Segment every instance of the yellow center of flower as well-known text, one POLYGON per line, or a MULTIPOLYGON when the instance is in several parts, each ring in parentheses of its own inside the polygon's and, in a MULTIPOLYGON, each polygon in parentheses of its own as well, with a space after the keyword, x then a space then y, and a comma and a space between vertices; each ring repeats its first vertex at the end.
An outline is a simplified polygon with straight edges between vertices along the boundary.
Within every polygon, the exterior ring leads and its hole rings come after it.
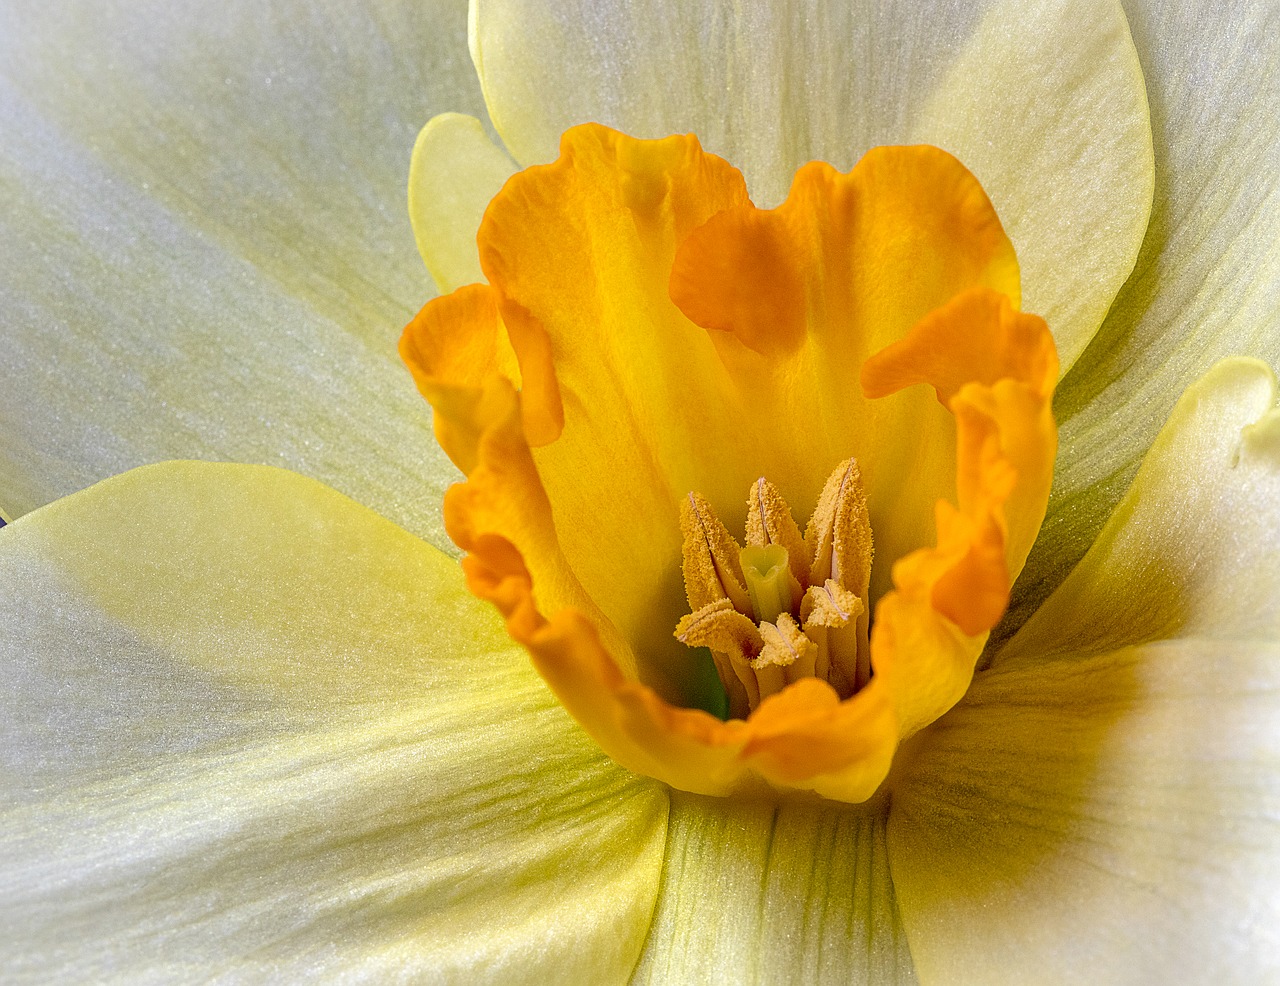
POLYGON ((870 679, 870 652, 867 629, 868 599, 873 548, 866 496, 856 462, 849 458, 830 475, 803 537, 779 490, 764 477, 752 484, 747 501, 746 547, 740 549, 703 496, 691 492, 681 508, 684 580, 691 613, 680 620, 674 635, 687 646, 709 648, 727 696, 730 716, 745 719, 763 700, 805 677, 828 682, 842 699, 850 698, 870 679))
POLYGON ((978 181, 947 153, 932 147, 877 148, 846 175, 815 161, 798 170, 788 199, 774 210, 755 207, 740 173, 687 136, 647 142, 587 124, 565 133, 558 161, 514 175, 490 205, 476 239, 487 283, 466 286, 427 305, 406 330, 400 350, 434 409, 435 434, 467 480, 448 491, 444 513, 473 591, 494 603, 564 706, 618 763, 683 789, 708 794, 801 790, 848 802, 868 798, 886 776, 899 742, 938 718, 962 696, 1043 518, 1057 440, 1050 405, 1058 364, 1046 323, 1020 311, 1019 270, 1012 247, 978 181), (802 535, 787 503, 813 514, 802 535), (721 523, 745 524, 745 548, 721 523))

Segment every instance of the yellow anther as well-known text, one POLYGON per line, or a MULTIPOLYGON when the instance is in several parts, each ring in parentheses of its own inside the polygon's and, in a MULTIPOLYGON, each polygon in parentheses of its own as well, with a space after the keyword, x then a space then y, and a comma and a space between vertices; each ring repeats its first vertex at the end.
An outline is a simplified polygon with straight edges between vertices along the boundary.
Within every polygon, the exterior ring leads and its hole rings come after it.
POLYGON ((829 660, 829 680, 841 695, 851 694, 865 685, 871 675, 869 635, 869 589, 873 550, 873 540, 865 492, 856 460, 850 459, 841 463, 828 478, 806 531, 805 540, 811 562, 808 585, 823 586, 832 583, 865 603, 852 626, 838 628, 828 622, 826 633, 814 632, 815 639, 826 636, 823 646, 829 660))
POLYGON ((735 610, 727 599, 721 599, 683 617, 678 623, 675 634, 678 640, 692 647, 702 646, 722 650, 740 649, 753 654, 758 652, 763 644, 755 622, 735 610))
POLYGON ((801 608, 801 618, 805 627, 816 625, 828 627, 842 627, 857 619, 864 611, 864 605, 861 599, 832 579, 828 580, 820 586, 812 586, 806 591, 801 608))
POLYGON ((873 544, 866 497, 856 460, 850 459, 841 463, 828 478, 806 531, 805 538, 811 562, 807 581, 809 585, 818 585, 829 579, 833 579, 860 597, 864 597, 869 584, 873 544))
POLYGON ((776 487, 762 476, 752 485, 747 505, 746 540, 749 546, 779 545, 787 551, 792 574, 795 580, 796 597, 792 606, 798 606, 803 586, 807 584, 809 573, 809 558, 800 529, 793 518, 789 507, 776 487))
POLYGON ((790 615, 784 613, 779 618, 777 624, 765 623, 760 626, 765 648, 751 664, 758 684, 760 701, 781 690, 788 684, 802 677, 813 676, 816 648, 812 641, 802 633, 799 627, 790 615))
POLYGON ((739 559, 740 550, 736 542, 716 517, 711 507, 701 495, 690 492, 681 505, 681 525, 683 536, 683 571, 687 597, 692 610, 697 610, 710 603, 727 598, 739 612, 749 616, 752 612, 751 603, 743 582, 739 559))
POLYGON ((869 648, 859 645, 859 627, 864 624, 865 605, 861 599, 832 579, 828 579, 823 585, 810 587, 806 592, 801 610, 804 631, 818 646, 817 674, 832 683, 838 692, 852 694, 869 681, 869 648))

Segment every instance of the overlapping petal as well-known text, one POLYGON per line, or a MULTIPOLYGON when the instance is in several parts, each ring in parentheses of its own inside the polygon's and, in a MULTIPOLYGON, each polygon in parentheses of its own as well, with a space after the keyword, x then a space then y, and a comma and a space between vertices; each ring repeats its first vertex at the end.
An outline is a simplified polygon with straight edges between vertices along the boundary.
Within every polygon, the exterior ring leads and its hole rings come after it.
POLYGON ((922 977, 964 983, 1100 981, 1265 981, 1276 974, 1279 867, 1275 837, 1280 804, 1280 606, 1280 546, 1273 511, 1280 494, 1280 423, 1274 375, 1258 362, 1229 360, 1188 390, 1143 464, 1131 490, 1079 567, 979 676, 961 705, 928 732, 894 788, 889 834, 890 858, 911 948, 922 977))
POLYGON ((489 612, 465 591, 453 562, 400 529, 315 482, 275 469, 173 463, 129 473, 20 519, 0 535, 5 693, 3 700, 0 931, 7 981, 184 981, 211 978, 359 979, 436 978, 471 982, 626 981, 644 940, 662 866, 667 800, 664 791, 611 765, 562 713, 489 612))
POLYGON ((491 117, 511 154, 524 165, 552 159, 562 130, 592 120, 644 137, 695 131, 708 149, 742 166, 755 201, 770 205, 782 199, 797 168, 816 158, 846 170, 874 145, 933 143, 955 154, 973 170, 996 204, 1023 263, 1028 309, 1046 315, 1068 367, 1092 336, 1134 263, 1150 213, 1153 178, 1151 136, 1143 78, 1123 11, 1113 0, 1001 0, 921 8, 916 5, 826 2, 798 6, 766 2, 703 5, 659 0, 604 6, 587 0, 550 6, 528 0, 477 0, 472 9, 471 46, 491 117))
POLYGON ((1219 359, 1235 355, 1253 356, 1280 366, 1280 255, 1273 232, 1280 224, 1280 119, 1273 110, 1280 100, 1280 9, 1264 1, 1227 6, 1201 0, 1131 0, 1126 6, 1147 81, 1157 165, 1157 185, 1151 223, 1133 277, 1125 287, 1091 349, 1064 385, 1058 403, 1065 447, 1074 450, 1060 462, 1041 547, 1029 560, 1022 593, 1014 602, 1015 623, 1023 621, 1076 564, 1124 494, 1145 453, 1183 391, 1219 359))
MULTIPOLYGON (((0 433, 0 457, 18 468, 0 469, 0 506, 20 512, 124 465, 172 453, 244 456, 296 464, 314 474, 323 475, 417 530, 431 532, 432 522, 416 514, 417 505, 436 498, 417 487, 421 463, 382 465, 387 450, 420 447, 425 418, 412 419, 409 405, 382 406, 397 389, 383 363, 359 371, 369 383, 344 402, 347 367, 361 365, 364 351, 347 338, 368 336, 383 314, 382 300, 369 305, 363 276, 380 287, 389 268, 412 290, 389 293, 401 299, 420 296, 409 269, 396 266, 380 253, 378 223, 360 217, 387 210, 399 193, 326 196, 315 225, 291 205, 311 201, 297 192, 286 163, 266 161, 252 144, 222 140, 255 111, 277 105, 254 92, 249 80, 262 79, 262 89, 283 79, 271 54, 273 43, 255 46, 256 38, 300 40, 316 27, 323 37, 342 40, 305 48, 316 60, 305 55, 280 59, 303 77, 306 68, 368 43, 378 52, 367 62, 356 56, 336 74, 338 95, 324 100, 310 77, 296 87, 305 98, 288 104, 314 108, 316 146, 356 156, 337 165, 344 177, 380 172, 388 185, 386 163, 366 161, 370 147, 383 142, 335 140, 329 148, 324 124, 350 106, 343 94, 352 78, 378 77, 388 58, 378 29, 366 24, 357 8, 308 7, 304 27, 295 29, 299 17, 233 16, 233 23, 248 26, 247 42, 230 47, 250 60, 246 68, 233 61, 229 73, 218 61, 194 89, 172 84, 174 67, 202 71, 227 34, 216 23, 193 50, 181 42, 170 46, 172 60, 151 40, 183 24, 183 10, 169 5, 92 5, 106 15, 94 20, 80 4, 30 5, 30 11, 50 19, 53 47, 30 46, 29 35, 15 29, 29 13, 14 4, 0 12, 0 37, 15 42, 3 64, 0 103, 11 123, 2 186, 22 205, 0 217, 0 254, 17 280, 6 280, 7 325, 20 326, 2 353, 7 378, 22 386, 7 391, 14 400, 2 407, 7 419, 21 425, 0 433), (220 204, 243 207, 224 226, 206 225, 196 214, 207 192, 243 187, 256 168, 262 173, 256 193, 241 204, 237 197, 215 196, 220 204), (353 228, 364 237, 352 249, 358 256, 349 297, 331 288, 346 276, 320 246, 330 235, 353 228), (205 249, 188 227, 198 227, 219 245, 247 245, 248 264, 205 249), (160 406, 140 415, 137 395, 167 376, 175 385, 160 395, 160 406), (337 398, 322 408, 297 402, 316 378, 337 398), (269 323, 291 327, 289 340, 254 336, 265 309, 269 323), (208 120, 202 107, 219 105, 220 84, 244 99, 208 120), (154 110, 157 94, 173 92, 182 101, 175 116, 154 110), (191 392, 218 394, 219 404, 201 412, 187 404, 191 392), (168 349, 168 327, 208 329, 168 349), (288 285, 301 301, 272 300, 276 281, 288 285), (93 388, 64 392, 65 376, 94 381, 93 388), (106 390, 101 381, 119 381, 121 367, 130 390, 124 393, 106 390), (353 447, 379 447, 379 462, 350 453, 353 447), (186 138, 173 145, 152 137, 184 131, 186 138), (143 270, 151 300, 142 299, 135 278, 143 270), (413 421, 406 433, 387 435, 394 421, 413 421), (318 271, 294 263, 299 253, 317 263, 318 271), (259 217, 290 215, 283 228, 259 217), (216 343, 229 338, 235 341, 224 353, 216 343), (211 284, 192 296, 191 283, 211 284), (170 166, 174 180, 157 182, 170 166), (31 386, 44 380, 38 401, 31 386), (219 276, 235 289, 220 291, 219 276), (254 365, 272 369, 260 378, 254 365), (293 236, 294 219, 305 235, 293 236), (151 198, 153 190, 162 198, 158 207, 151 198)), ((1133 647, 1124 659, 1109 655, 1057 666, 1073 676, 1054 685, 1032 673, 1029 657, 1010 661, 1006 677, 979 687, 979 704, 1015 706, 1023 689, 1039 703, 1039 713, 992 754, 1005 775, 992 781, 978 770, 980 783, 956 792, 940 787, 939 801, 957 792, 955 802, 992 822, 993 836, 960 827, 946 830, 976 854, 992 848, 1039 865, 1036 845, 1065 846, 1043 882, 1026 884, 1040 891, 1049 885, 1095 903, 1086 926, 1072 925, 1073 914, 1053 914, 1063 934, 1056 939, 1004 906, 992 911, 1009 922, 1003 930, 1029 928, 1034 947, 1027 951, 993 949, 987 956, 958 948, 956 964, 945 970, 958 979, 995 955, 1015 960, 1030 954, 1040 962, 1030 970, 1041 980, 1047 968, 1078 968, 1076 941, 1094 941, 1101 922, 1110 934, 1098 955, 1118 955, 1110 946, 1120 945, 1137 959, 1168 962, 1178 972, 1206 970, 1206 978, 1235 969, 1252 969, 1250 959, 1275 953, 1265 927, 1237 921, 1233 928, 1222 931, 1240 913, 1217 905, 1256 900, 1258 887, 1276 883, 1257 847, 1274 844, 1266 818, 1252 808, 1272 805, 1265 784, 1249 763, 1275 754, 1263 741, 1274 732, 1269 708, 1271 645, 1216 639, 1211 652, 1197 642, 1181 653, 1180 644, 1133 647), (1094 738, 1111 735, 1109 751, 1132 739, 1143 760, 1135 767, 1114 763, 1093 792, 1103 792, 1065 824, 1048 809, 1020 829, 1007 782, 1012 775, 1050 803, 1062 788, 1050 790, 1061 759, 1080 740, 1090 770, 1094 738), (1154 651, 1169 659, 1142 692, 1147 711, 1126 710, 1124 726, 1109 733, 1112 711, 1093 709, 1087 690, 1097 683, 1103 692, 1127 694, 1135 668, 1146 674, 1154 651), (1175 886, 1175 903, 1192 908, 1197 923, 1207 917, 1216 920, 1208 948, 1196 951, 1201 936, 1168 934, 1169 897, 1161 892, 1175 886), (1195 865, 1202 857, 1181 851, 1181 841, 1188 833, 1205 845, 1233 844, 1231 862, 1218 868, 1195 865), (1108 881, 1101 893, 1079 881, 1080 871, 1061 863, 1077 848, 1108 881), (1175 760, 1169 754, 1192 721, 1214 742, 1175 760), (1109 910, 1107 903, 1118 885, 1132 891, 1139 880, 1155 874, 1150 895, 1123 897, 1121 905, 1109 910), (1132 790, 1151 797, 1156 809, 1148 819, 1121 803, 1132 790), (1213 792, 1207 812, 1178 794, 1200 786, 1213 792), (1101 825, 1089 828, 1080 823, 1086 813, 1117 824, 1123 846, 1101 825), (1129 926, 1135 913, 1147 918, 1139 934, 1127 939, 1115 930, 1129 926), (1188 873, 1187 887, 1170 878, 1169 858, 1188 873), (1136 832, 1154 849, 1138 855, 1127 833, 1136 832), (1153 778, 1143 772, 1154 762, 1167 788, 1152 789, 1153 778), (1247 684, 1234 692, 1228 682, 1243 679, 1247 684), (1222 722, 1240 725, 1223 736, 1222 722), (1051 706, 1063 706, 1063 714, 1055 718, 1051 706)), ((1275 273, 1266 260, 1274 254, 1270 235, 1276 163, 1271 88, 1279 73, 1268 69, 1276 54, 1274 12, 1266 3, 1199 10, 1200 4, 1129 4, 1153 97, 1164 182, 1159 190, 1153 235, 1143 256, 1147 259, 1094 354, 1099 366, 1080 375, 1063 407, 1078 415, 1070 435, 1072 458, 1065 462, 1063 494, 1044 553, 1032 563, 1037 582, 1050 587, 1071 567, 1119 496, 1142 450, 1181 386, 1221 352, 1245 348, 1275 358, 1272 352, 1275 273), (1190 337, 1192 344, 1166 363, 1171 338, 1190 337), (1156 288, 1175 285, 1174 298, 1162 306, 1156 288), (1232 174, 1223 174, 1213 162, 1230 161, 1232 174), (1077 412, 1101 393, 1102 399, 1086 412, 1077 412), (1114 346, 1121 350, 1111 359, 1105 353, 1114 346)), ((1083 314, 1068 319, 1090 329, 1125 274, 1125 257, 1132 257, 1135 230, 1143 224, 1141 208, 1134 209, 1150 167, 1141 152, 1141 127, 1134 128, 1132 62, 1116 39, 1127 42, 1127 30, 1113 5, 1046 3, 1057 27, 1043 31, 1044 22, 988 16, 979 26, 976 6, 965 17, 964 31, 939 17, 931 24, 908 21, 922 36, 935 28, 940 36, 957 39, 945 58, 933 57, 927 43, 884 46, 893 53, 884 63, 900 66, 908 76, 931 80, 937 70, 946 79, 932 90, 942 98, 927 100, 929 111, 917 115, 941 129, 911 132, 914 139, 938 139, 972 163, 1009 221, 1014 241, 1023 249, 1029 307, 1054 312, 1053 305, 1077 306, 1083 314), (1038 156, 1068 168, 1069 181, 1031 181, 1026 176, 1044 173, 1038 156), (1038 269, 1060 279, 1049 306, 1041 302, 1038 269), (975 74, 968 66, 1017 62, 1017 71, 975 74), (1082 252, 1072 254, 1072 263, 1057 265, 1064 244, 1088 240, 1082 252), (1060 129, 1038 123, 1017 129, 1039 113, 1064 124, 1060 129), (945 130, 974 135, 974 145, 952 144, 945 130), (1073 296, 1069 289, 1078 279, 1096 287, 1073 296), (1037 63, 1048 59, 1050 71, 1037 74, 1037 63), (987 170, 986 154, 1004 169, 987 170), (980 125, 993 118, 995 134, 980 125), (1070 97, 1071 105, 1065 112, 1058 100, 1070 97), (1129 72, 1128 85, 1113 85, 1129 72), (1114 190, 1129 180, 1123 197, 1114 190)), ((423 727, 415 717, 386 719, 385 728, 319 739, 302 754, 287 750, 283 762, 264 743, 245 756, 273 765, 247 781, 248 772, 232 763, 227 771, 200 768, 212 788, 225 781, 231 800, 245 792, 255 800, 267 789, 285 794, 274 802, 307 806, 281 817, 250 811, 231 818, 229 836, 224 829, 212 835, 214 865, 176 870, 175 882, 229 872, 238 892, 246 872, 240 865, 244 832, 264 832, 262 844, 250 844, 249 864, 267 858, 271 839, 298 845, 297 830, 314 831, 314 806, 319 803, 352 832, 378 828, 375 813, 388 812, 414 796, 417 764, 386 773, 385 797, 375 795, 367 806, 354 804, 372 785, 360 785, 370 764, 383 763, 390 735, 423 727), (349 772, 339 776, 331 766, 311 768, 318 747, 337 753, 356 751, 349 772), (360 789, 350 801, 339 791, 349 782, 360 789)), ((806 897, 799 923, 763 920, 765 904, 794 903, 803 889, 752 896, 757 887, 750 867, 732 871, 737 879, 708 888, 727 871, 722 865, 710 877, 697 867, 670 869, 656 928, 642 970, 660 980, 663 971, 693 969, 724 974, 725 966, 716 967, 704 957, 744 954, 744 942, 773 937, 768 946, 795 965, 775 965, 766 951, 750 961, 762 970, 781 969, 786 975, 806 961, 818 963, 803 968, 818 979, 849 979, 851 971, 836 960, 851 957, 845 936, 833 930, 827 948, 814 953, 785 951, 801 944, 814 927, 824 928, 831 904, 806 897), (676 939, 685 922, 700 915, 733 915, 731 935, 709 949, 704 941, 692 942, 677 958, 653 949, 676 939), (749 922, 723 895, 759 902, 762 921, 749 922)), ((143 808, 136 812, 148 834, 175 818, 164 786, 157 797, 138 787, 97 791, 76 807, 103 808, 111 833, 126 832, 132 807, 123 800, 133 793, 143 808)), ((692 822, 674 832, 672 848, 693 847, 679 858, 697 861, 744 828, 763 833, 769 821, 761 817, 733 816, 744 809, 726 805, 720 829, 711 820, 692 822)), ((981 768, 981 737, 959 716, 954 732, 944 733, 939 763, 981 768)), ((85 762, 109 764, 120 716, 67 715, 58 722, 60 729, 83 723, 101 732, 101 741, 86 744, 85 762)), ((335 973, 377 953, 367 969, 402 970, 416 953, 374 943, 344 966, 334 957, 321 971, 335 973)), ((52 641, 70 640, 69 653, 94 634, 93 620, 76 617, 71 624, 40 633, 38 646, 49 649, 52 641)), ((1226 579, 1230 592, 1215 601, 1231 611, 1234 594, 1266 611, 1265 597, 1275 597, 1265 576, 1248 585, 1226 579)), ((558 69, 605 71, 597 89, 576 87, 575 94, 603 92, 606 100, 625 96, 607 85, 613 62, 556 59, 558 69)), ((460 971, 494 960, 465 920, 458 931, 468 955, 452 952, 460 971)), ((779 853, 779 866, 771 868, 771 852, 758 865, 777 876, 769 890, 795 875, 801 856, 815 858, 825 849, 779 853)), ((203 973, 250 940, 233 937, 219 952, 198 935, 175 940, 210 960, 203 973)), ((84 829, 67 815, 49 829, 50 842, 31 845, 51 858, 62 851, 62 834, 80 836, 84 829)), ((608 55, 629 56, 628 46, 617 44, 605 12, 593 6, 595 37, 608 55)), ((81 978, 99 972, 123 952, 102 951, 88 960, 99 965, 70 964, 80 959, 65 950, 58 959, 81 978)), ((887 104, 891 116, 905 112, 900 105, 871 98, 816 103, 854 114, 887 104)), ((297 131, 276 117, 252 132, 269 160, 274 139, 297 131)), ((102 692, 113 710, 122 703, 101 681, 62 695, 95 709, 91 693, 102 692)), ((812 134, 831 134, 851 156, 871 141, 905 138, 902 132, 858 143, 845 141, 840 127, 810 127, 812 134)), ((209 823, 204 800, 179 804, 192 834, 209 823)), ((818 839, 833 817, 827 810, 796 819, 802 832, 818 839)), ((298 959, 295 948, 257 948, 268 969, 298 959)), ((742 142, 730 155, 746 161, 750 138, 769 129, 732 126, 731 139, 742 142)), ((366 941, 355 925, 337 919, 338 903, 326 912, 344 942, 366 941)), ((973 867, 952 857, 943 876, 952 886, 974 876, 973 867)), ((922 818, 938 806, 920 794, 927 780, 918 782, 907 799, 922 818)), ((766 60, 759 74, 742 71, 736 78, 767 86, 787 73, 772 73, 766 60)), ((665 73, 645 96, 657 102, 680 90, 665 73)), ((149 913, 124 910, 113 932, 146 931, 147 924, 128 925, 149 913)), ((33 913, 72 915, 67 903, 47 895, 33 913)), ((108 630, 124 639, 118 650, 121 660, 141 652, 131 635, 114 625, 108 630)), ((116 898, 110 870, 104 884, 77 907, 116 898)), ((469 873, 475 857, 461 857, 464 864, 437 880, 437 874, 423 881, 434 886, 469 873)), ((917 924, 941 936, 935 940, 956 946, 959 927, 917 924)), ((776 170, 777 195, 796 163, 822 152, 802 153, 776 170)), ((486 757, 510 758, 509 748, 483 747, 475 751, 480 765, 486 757)), ((669 28, 672 21, 638 18, 635 31, 669 28)), ((471 710, 444 717, 442 731, 472 719, 471 710)), ((846 893, 837 904, 867 886, 835 879, 831 883, 846 893)), ((380 7, 379 15, 391 16, 389 34, 405 34, 392 8, 380 7)), ((414 66, 431 65, 433 73, 444 63, 414 50, 414 66)), ((867 50, 854 67, 878 62, 884 49, 867 50)), ((495 406, 510 410, 501 386, 488 393, 495 406)), ((1139 967, 1121 962, 1103 969, 1113 976, 1139 967)), ((445 244, 465 270, 468 251, 445 244)), ((502 335, 495 336, 493 362, 503 362, 502 335)), ((784 44, 805 32, 779 31, 772 34, 784 44)), ((192 707, 179 688, 172 708, 192 707)), ((295 935, 292 942, 313 955, 305 935, 295 935)), ((56 757, 31 762, 41 770, 55 766, 56 757)), ((172 681, 170 675, 142 675, 145 682, 172 681)), ((1035 868, 1005 872, 1011 883, 1035 868)), ((982 879, 975 879, 960 890, 987 889, 982 879)), ((496 946, 522 940, 522 927, 496 946)), ((884 876, 872 851, 869 872, 884 876)), ((502 817, 481 815, 481 822, 498 826, 502 817)), ((1041 635, 1040 644, 1054 651, 1052 635, 1041 635)), ((218 643, 218 633, 200 637, 212 648, 218 643)), ((940 969, 935 947, 926 968, 940 969)), ((805 86, 781 87, 789 99, 805 86)), ((378 106, 398 105, 402 90, 378 106)), ((1068 631, 1090 628, 1079 622, 1065 622, 1068 631)), ((35 936, 26 944, 62 944, 35 936)), ((401 933, 394 919, 378 928, 401 933)), ((545 31, 529 31, 540 44, 549 36, 545 31)), ((478 153, 492 161, 499 152, 481 148, 478 153)), ((882 981, 887 966, 878 965, 873 981, 882 981)), ((829 22, 815 22, 817 31, 829 35, 829 22)), ((1068 811, 1082 804, 1068 791, 1068 811)), ((478 436, 461 436, 459 444, 478 443, 478 436)), ((883 900, 883 886, 873 883, 872 894, 883 900)), ((471 396, 465 384, 456 394, 463 401, 471 396)), ((666 122, 655 133, 683 128, 666 122)), ((242 702, 227 723, 246 713, 242 702)), ((179 898, 161 895, 163 908, 179 898)), ((475 204, 447 213, 447 221, 475 204)), ((199 918, 194 908, 176 916, 199 918)), ((875 22, 879 38, 892 36, 875 22)), ((107 853, 92 857, 95 865, 107 860, 107 853)), ((378 903, 390 898, 384 885, 378 903)), ((912 85, 899 85, 899 92, 912 92, 912 85)), ((928 900, 927 914, 940 914, 928 900)), ((303 169, 305 185, 315 176, 303 169)), ((835 836, 836 846, 851 840, 835 836)))
POLYGON ((409 213, 419 250, 439 290, 443 293, 482 279, 474 237, 487 206, 503 183, 518 169, 508 156, 489 139, 478 119, 452 111, 435 117, 422 129, 414 146, 409 181, 409 213))

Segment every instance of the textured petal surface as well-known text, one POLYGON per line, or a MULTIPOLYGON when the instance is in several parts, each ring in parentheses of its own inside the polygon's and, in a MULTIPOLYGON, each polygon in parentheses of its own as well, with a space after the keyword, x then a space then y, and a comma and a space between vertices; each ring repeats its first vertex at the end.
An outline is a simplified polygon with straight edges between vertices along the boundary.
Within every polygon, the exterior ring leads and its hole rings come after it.
POLYGON ((886 858, 883 803, 848 809, 830 805, 756 804, 707 799, 679 794, 673 796, 666 865, 653 927, 633 983, 639 984, 739 984, 757 986, 803 982, 821 986, 913 984, 916 980, 901 927, 886 858))
POLYGON ((924 734, 893 795, 888 841, 893 874, 913 955, 924 982, 1265 982, 1280 974, 1280 701, 1280 539, 1273 513, 1280 496, 1280 423, 1274 375, 1254 361, 1232 361, 1218 366, 1186 393, 1143 465, 1130 492, 1083 562, 981 675, 959 707, 924 734))
POLYGON ((51 4, 21 0, 0 10, 0 200, 0 303, 5 311, 0 347, 0 502, 15 515, 136 464, 172 457, 224 458, 287 466, 322 479, 439 544, 438 497, 452 472, 429 437, 429 421, 395 358, 396 333, 430 288, 404 217, 405 177, 414 136, 435 109, 479 109, 479 94, 464 49, 465 10, 457 3, 232 2, 215 5, 159 0, 51 4))
POLYGON ((1249 354, 1280 365, 1280 251, 1274 231, 1280 227, 1280 78, 1280 8, 1266 0, 1226 6, 1202 0, 1137 0, 1126 5, 1149 87, 1158 181, 1151 224, 1134 276, 1122 292, 1095 343, 1060 390, 1058 404, 1064 450, 1041 546, 1028 562, 1022 599, 1015 601, 1014 621, 1024 619, 1081 557, 1128 486, 1144 453, 1184 389, 1221 357, 1249 354))
POLYGON ((405 532, 311 480, 259 467, 172 464, 135 471, 32 514, 0 533, 4 665, 0 895, 7 981, 410 980, 516 983, 626 981, 645 937, 660 875, 667 809, 666 794, 609 763, 559 709, 489 612, 466 594, 453 562, 405 532))
POLYGON ((797 167, 815 158, 847 171, 867 149, 880 144, 934 142, 969 164, 992 196, 1026 270, 1027 310, 1047 315, 1068 366, 1092 335, 1134 262, 1152 203, 1152 150, 1143 81, 1123 13, 1111 0, 994 0, 984 3, 784 3, 694 4, 663 0, 604 6, 589 0, 549 5, 535 0, 473 0, 471 46, 492 119, 514 157, 524 165, 554 158, 559 134, 570 125, 594 120, 645 138, 692 130, 710 150, 742 166, 755 201, 769 206, 781 200, 797 167))
POLYGON ((1144 82, 1124 13, 1118 3, 1089 0, 1007 0, 987 5, 982 18, 911 125, 911 138, 950 149, 978 176, 1015 244, 1023 274, 1023 309, 1044 317, 1053 330, 1063 373, 1072 366, 1094 334, 1134 264, 1150 215, 1155 178, 1149 116, 1144 82))

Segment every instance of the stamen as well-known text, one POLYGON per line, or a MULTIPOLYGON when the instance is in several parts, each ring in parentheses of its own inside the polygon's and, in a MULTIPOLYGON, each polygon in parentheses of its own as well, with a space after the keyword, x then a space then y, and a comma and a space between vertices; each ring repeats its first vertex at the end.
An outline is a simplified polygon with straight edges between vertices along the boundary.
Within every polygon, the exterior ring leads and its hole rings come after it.
POLYGON ((798 606, 804 588, 808 583, 808 556, 800 530, 781 494, 773 484, 761 476, 753 485, 748 498, 746 536, 747 544, 754 546, 779 545, 787 551, 792 575, 796 583, 792 607, 798 606))
MULTIPOLYGON (((827 480, 805 536, 811 562, 808 584, 812 586, 835 586, 865 603, 855 620, 846 627, 825 623, 831 680, 838 691, 852 693, 865 686, 871 675, 868 613, 870 575, 873 555, 873 541, 865 492, 856 460, 849 459, 839 465, 827 480)), ((812 618, 805 612, 806 621, 812 618)))
POLYGON ((691 647, 705 647, 709 649, 728 698, 730 716, 743 718, 752 706, 743 676, 750 678, 753 688, 755 683, 748 666, 751 659, 763 649, 764 642, 755 623, 735 610, 728 599, 720 599, 682 618, 676 627, 675 636, 681 642, 691 647))
POLYGON ((848 588, 860 597, 864 597, 869 581, 873 545, 866 498, 856 460, 849 459, 839 465, 828 479, 805 535, 811 561, 808 585, 819 585, 831 578, 848 588))
POLYGON ((742 583, 738 545, 717 518, 704 498, 692 491, 682 505, 681 524, 683 536, 683 570, 687 596, 692 609, 696 610, 719 599, 728 598, 739 612, 749 616, 752 611, 750 599, 742 583))
POLYGON ((777 624, 764 623, 759 627, 765 644, 759 657, 750 663, 758 683, 761 700, 775 693, 794 681, 813 674, 817 646, 800 629, 790 614, 784 613, 779 616, 777 624))
POLYGON ((754 655, 762 648, 763 643, 756 625, 753 621, 734 610, 728 600, 721 599, 683 617, 678 623, 675 634, 678 640, 692 647, 704 646, 716 650, 728 652, 738 650, 754 655))
POLYGON ((801 609, 804 632, 814 640, 819 650, 818 664, 826 664, 827 670, 824 675, 838 691, 852 694, 862 687, 869 678, 869 659, 864 672, 862 660, 864 650, 859 643, 859 625, 866 608, 861 599, 832 579, 828 579, 823 585, 810 587, 805 596, 801 609))
POLYGON ((740 549, 703 498, 692 492, 681 506, 686 591, 692 611, 679 622, 675 634, 684 644, 709 647, 729 699, 731 716, 744 717, 765 698, 806 676, 826 680, 843 698, 852 695, 869 681, 868 604, 872 541, 865 493, 855 460, 842 462, 828 479, 803 538, 781 493, 763 477, 752 484, 747 501, 747 547, 740 549))

